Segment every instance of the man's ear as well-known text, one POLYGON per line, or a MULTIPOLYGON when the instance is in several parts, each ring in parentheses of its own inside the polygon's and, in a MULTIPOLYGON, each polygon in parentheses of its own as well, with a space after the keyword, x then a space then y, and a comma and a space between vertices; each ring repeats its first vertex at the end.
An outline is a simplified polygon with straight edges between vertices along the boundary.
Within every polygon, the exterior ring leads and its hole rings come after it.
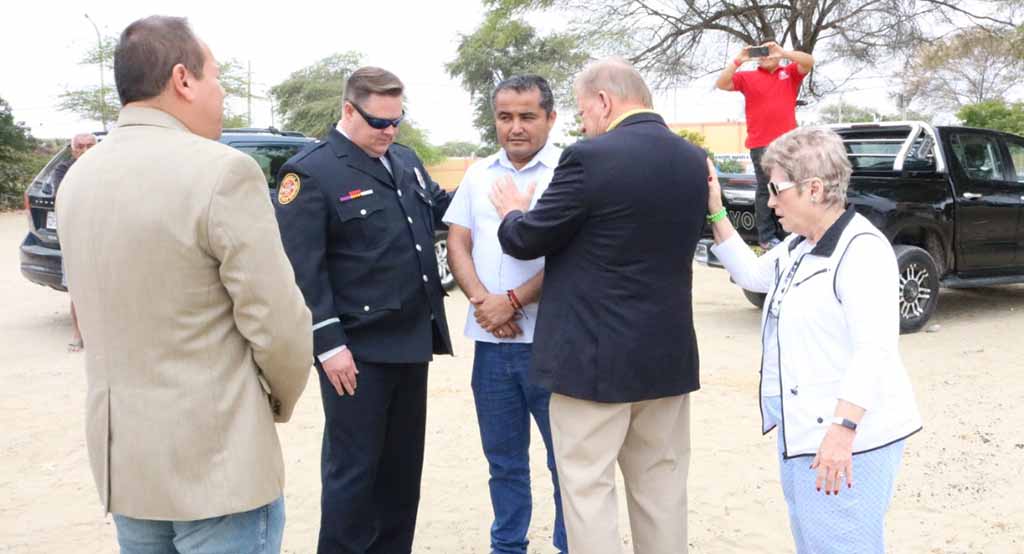
POLYGON ((183 64, 176 64, 172 69, 170 81, 170 85, 174 90, 177 95, 188 101, 193 101, 195 98, 195 89, 194 82, 195 78, 187 69, 183 64))
POLYGON ((598 91, 598 96, 602 103, 602 112, 605 117, 609 116, 612 110, 612 102, 611 98, 609 94, 602 90, 603 91, 598 91))

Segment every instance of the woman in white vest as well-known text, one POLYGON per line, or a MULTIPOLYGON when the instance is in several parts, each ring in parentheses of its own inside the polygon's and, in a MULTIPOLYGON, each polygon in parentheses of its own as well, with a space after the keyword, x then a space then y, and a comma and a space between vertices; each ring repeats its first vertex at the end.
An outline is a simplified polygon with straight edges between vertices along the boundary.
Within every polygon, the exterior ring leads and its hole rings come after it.
POLYGON ((769 204, 790 236, 759 258, 742 241, 725 214, 719 184, 713 166, 709 180, 709 215, 716 244, 712 249, 741 288, 767 294, 762 316, 762 349, 760 400, 763 433, 777 428, 782 488, 798 553, 884 553, 884 517, 890 503, 906 438, 922 428, 909 378, 899 355, 898 272, 894 251, 885 236, 865 218, 845 205, 851 169, 841 137, 826 128, 797 128, 771 142, 761 162, 771 179, 769 204))

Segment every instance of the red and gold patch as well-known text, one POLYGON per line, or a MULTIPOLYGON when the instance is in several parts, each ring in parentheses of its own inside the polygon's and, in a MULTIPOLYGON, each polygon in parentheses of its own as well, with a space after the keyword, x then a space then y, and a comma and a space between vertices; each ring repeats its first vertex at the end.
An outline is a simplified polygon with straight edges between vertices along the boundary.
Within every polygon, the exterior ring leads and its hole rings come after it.
POLYGON ((301 181, 298 175, 294 173, 288 173, 283 178, 279 186, 278 193, 278 200, 281 205, 286 205, 293 201, 299 194, 301 186, 301 181))

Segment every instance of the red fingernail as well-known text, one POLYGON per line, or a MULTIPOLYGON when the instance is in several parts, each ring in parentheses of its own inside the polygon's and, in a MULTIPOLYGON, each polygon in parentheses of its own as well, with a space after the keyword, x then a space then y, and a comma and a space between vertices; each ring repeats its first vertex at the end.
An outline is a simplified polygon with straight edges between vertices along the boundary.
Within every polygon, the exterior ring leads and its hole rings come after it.
POLYGON ((710 175, 708 178, 708 182, 711 182, 712 181, 712 177, 710 175))

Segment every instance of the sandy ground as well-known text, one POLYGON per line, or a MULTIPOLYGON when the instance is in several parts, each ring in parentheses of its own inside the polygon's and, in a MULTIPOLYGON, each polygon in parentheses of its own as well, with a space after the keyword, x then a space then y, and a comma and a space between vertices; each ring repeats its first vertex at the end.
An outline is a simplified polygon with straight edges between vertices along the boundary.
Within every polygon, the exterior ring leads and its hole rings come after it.
MULTIPOLYGON (((926 429, 909 441, 887 530, 890 553, 1024 553, 1024 430, 1024 343, 1024 286, 943 292, 936 319, 941 330, 902 338, 902 352, 913 378, 926 429)), ((71 334, 66 295, 28 283, 18 272, 18 247, 27 229, 24 213, 0 214, 0 451, 0 552, 84 553, 117 551, 113 521, 102 514, 88 468, 83 436, 84 358, 64 350, 71 334)), ((758 316, 722 272, 699 267, 695 271, 695 311, 702 356, 702 390, 693 395, 693 450, 689 484, 689 527, 691 553, 793 552, 778 478, 774 434, 761 437, 757 406, 758 316)), ((482 454, 469 386, 472 345, 460 336, 467 305, 460 292, 447 301, 458 356, 440 358, 432 365, 423 494, 414 552, 447 554, 487 552, 490 512, 485 461, 482 454)), ((319 455, 323 417, 314 377, 291 422, 280 427, 287 467, 285 552, 314 552, 319 519, 319 455)), ((543 444, 535 433, 532 451, 535 503, 530 552, 551 553, 552 488, 543 463, 543 444)), ((626 550, 630 542, 622 495, 620 526, 626 550)))

